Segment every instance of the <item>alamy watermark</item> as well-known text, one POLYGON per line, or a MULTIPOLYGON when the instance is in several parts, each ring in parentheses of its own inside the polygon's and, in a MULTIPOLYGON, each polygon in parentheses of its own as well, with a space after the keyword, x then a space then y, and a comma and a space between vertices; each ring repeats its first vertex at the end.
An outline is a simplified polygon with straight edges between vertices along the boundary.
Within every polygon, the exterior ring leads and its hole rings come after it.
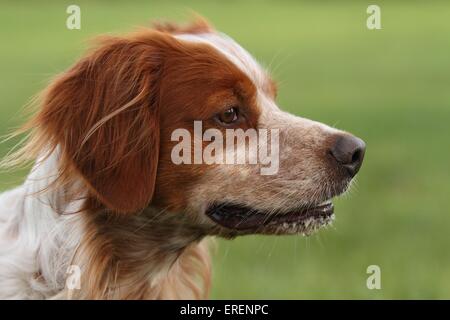
POLYGON ((367 14, 370 14, 366 21, 366 25, 369 30, 377 30, 381 29, 381 10, 379 6, 377 5, 369 5, 366 10, 367 14))
POLYGON ((66 25, 67 29, 72 30, 80 30, 81 28, 81 10, 79 6, 77 5, 69 5, 66 10, 66 13, 70 15, 66 18, 66 25))
POLYGON ((68 290, 68 299, 71 299, 73 294, 74 289, 75 290, 80 290, 81 288, 81 268, 77 265, 70 265, 67 270, 66 273, 68 275, 65 283, 68 290))
POLYGON ((366 270, 366 273, 371 275, 367 278, 366 283, 366 285, 369 290, 371 290, 375 289, 380 290, 381 288, 381 268, 377 265, 369 265, 366 270))
POLYGON ((225 136, 220 129, 210 128, 203 132, 203 128, 202 121, 194 121, 193 137, 189 130, 182 128, 175 129, 171 135, 171 141, 179 142, 172 148, 171 155, 171 159, 173 163, 178 165, 185 164, 259 164, 261 175, 273 175, 277 173, 279 168, 279 129, 255 129, 251 128, 246 130, 240 129, 225 129, 225 136), (209 142, 205 147, 204 142, 209 142))

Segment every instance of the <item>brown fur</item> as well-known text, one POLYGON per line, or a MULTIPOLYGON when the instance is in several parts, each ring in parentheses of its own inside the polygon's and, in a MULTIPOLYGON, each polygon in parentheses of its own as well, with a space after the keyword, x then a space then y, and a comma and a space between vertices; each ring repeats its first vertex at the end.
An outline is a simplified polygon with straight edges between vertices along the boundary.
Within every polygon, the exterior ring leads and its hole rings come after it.
MULTIPOLYGON (((55 298, 112 299, 207 298, 211 272, 205 235, 218 235, 228 237, 255 232, 274 234, 299 233, 306 230, 295 226, 288 230, 281 225, 265 230, 238 231, 221 227, 205 216, 205 206, 216 201, 245 204, 261 211, 276 214, 316 205, 344 191, 351 180, 329 155, 330 144, 339 131, 318 123, 282 112, 275 103, 276 85, 263 70, 244 55, 245 67, 241 69, 211 45, 178 40, 175 34, 212 32, 212 28, 203 21, 186 28, 170 25, 159 25, 154 29, 146 29, 124 36, 102 38, 96 47, 67 71, 58 76, 43 93, 39 111, 23 129, 29 136, 25 147, 5 160, 3 164, 15 165, 24 160, 33 160, 59 152, 59 173, 51 187, 63 192, 67 203, 81 199, 83 204, 79 213, 83 220, 83 235, 70 263, 80 266, 82 271, 81 290, 61 291, 55 298), (238 107, 243 116, 229 128, 274 128, 280 130, 280 170, 276 176, 259 175, 260 164, 236 166, 202 164, 177 166, 171 161, 171 149, 177 142, 170 141, 171 133, 178 128, 185 128, 193 132, 193 120, 202 120, 204 130, 215 127, 225 133, 225 126, 218 126, 215 115, 232 107, 238 107)), ((313 231, 322 225, 318 223, 309 229, 313 231)))
MULTIPOLYGON (((160 137, 160 124, 181 125, 175 118, 189 98, 181 95, 179 101, 168 101, 175 85, 200 86, 204 84, 208 69, 190 78, 170 79, 178 68, 185 68, 186 77, 198 70, 197 66, 209 63, 213 67, 224 60, 206 46, 182 44, 173 38, 167 28, 162 31, 144 29, 124 37, 105 37, 100 40, 98 46, 67 71, 58 76, 43 93, 39 111, 20 132, 30 131, 28 142, 25 147, 5 161, 11 164, 41 156, 44 149, 48 156, 58 148, 60 153, 59 174, 52 187, 65 189, 68 201, 84 197, 84 205, 85 233, 72 263, 83 266, 82 291, 69 292, 65 291, 58 296, 91 299, 206 298, 209 288, 210 269, 207 243, 201 240, 205 234, 198 230, 181 236, 179 218, 164 219, 148 217, 156 183, 160 184, 157 195, 161 210, 183 207, 182 198, 178 198, 173 190, 166 190, 162 185, 177 185, 184 182, 182 176, 169 174, 171 168, 163 165, 158 168, 160 137)), ((229 78, 219 76, 223 70, 216 70, 218 90, 223 90, 240 79, 233 79, 233 67, 228 63, 229 78)), ((200 30, 201 25, 193 25, 193 29, 200 30)), ((184 88, 186 96, 191 88, 184 88)), ((186 112, 199 111, 192 108, 186 112)), ((199 114, 191 114, 192 119, 199 114)))

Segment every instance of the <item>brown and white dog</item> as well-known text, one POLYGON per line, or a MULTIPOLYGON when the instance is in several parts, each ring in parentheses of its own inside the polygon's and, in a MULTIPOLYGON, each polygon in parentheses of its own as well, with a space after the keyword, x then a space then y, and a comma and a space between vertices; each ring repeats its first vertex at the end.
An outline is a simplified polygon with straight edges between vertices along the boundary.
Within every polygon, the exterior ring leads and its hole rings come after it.
POLYGON ((95 48, 54 80, 43 93, 37 113, 23 129, 28 139, 21 149, 4 160, 3 166, 15 166, 28 161, 35 161, 34 167, 23 185, 0 195, 0 298, 33 299, 37 298, 126 299, 206 298, 210 283, 210 265, 206 238, 215 235, 230 238, 245 234, 309 234, 332 221, 334 217, 331 198, 344 192, 362 164, 365 148, 363 141, 345 132, 281 111, 275 101, 277 89, 267 72, 241 47, 227 36, 214 30, 203 19, 189 26, 160 25, 123 36, 102 38, 95 48), (260 164, 175 164, 170 156, 176 142, 170 138, 173 131, 181 127, 192 131, 194 120, 202 121, 203 129, 279 129, 279 169, 275 175, 260 175, 260 164), (80 279, 73 287, 67 284, 74 266, 78 268, 80 279))

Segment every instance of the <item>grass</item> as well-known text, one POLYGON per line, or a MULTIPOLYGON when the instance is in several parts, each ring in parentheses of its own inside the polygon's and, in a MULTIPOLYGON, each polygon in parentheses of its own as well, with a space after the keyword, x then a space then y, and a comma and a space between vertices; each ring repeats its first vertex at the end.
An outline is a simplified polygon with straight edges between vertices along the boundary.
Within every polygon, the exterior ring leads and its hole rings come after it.
MULTIPOLYGON (((382 11, 382 30, 370 31, 365 26, 367 2, 261 1, 235 2, 197 1, 186 4, 158 1, 142 1, 125 3, 76 1, 82 11, 82 30, 70 31, 65 28, 66 7, 73 2, 2 2, 0 6, 0 35, 3 44, 0 53, 0 134, 5 134, 24 120, 20 110, 32 96, 45 86, 52 75, 63 70, 79 57, 86 47, 86 40, 105 32, 127 31, 154 18, 185 19, 191 9, 207 17, 221 30, 233 37, 273 71, 275 78, 280 82, 279 105, 295 114, 321 121, 355 133, 367 142, 368 148, 365 161, 356 186, 349 195, 336 201, 337 220, 333 227, 309 238, 249 236, 232 241, 220 241, 214 262, 213 298, 354 298, 361 299, 384 298, 450 298, 450 253, 448 249, 450 224, 450 150, 448 142, 450 135, 450 19, 450 3, 442 1, 378 1, 382 11), (381 266, 382 290, 366 289, 366 268, 372 264, 381 266)), ((21 182, 25 172, 0 173, 0 189, 6 189, 21 182)), ((4 155, 13 142, 0 145, 0 153, 4 155)))

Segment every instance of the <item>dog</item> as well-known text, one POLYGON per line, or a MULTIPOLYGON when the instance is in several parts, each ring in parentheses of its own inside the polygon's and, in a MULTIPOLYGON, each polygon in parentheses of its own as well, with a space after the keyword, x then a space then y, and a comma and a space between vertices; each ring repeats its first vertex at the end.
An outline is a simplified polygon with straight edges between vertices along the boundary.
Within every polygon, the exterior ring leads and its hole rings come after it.
MULTIPOLYGON (((209 242, 211 235, 229 238, 249 234, 311 234, 334 220, 332 198, 345 192, 361 166, 365 151, 365 142, 351 134, 280 110, 276 103, 277 85, 252 56, 232 39, 216 30, 205 20, 199 19, 186 26, 160 23, 122 36, 101 37, 94 48, 67 70, 54 79, 40 96, 37 111, 17 134, 26 134, 26 140, 18 150, 6 156, 2 162, 3 168, 34 162, 33 167, 24 184, 0 195, 0 298, 8 299, 203 299, 208 297, 211 273, 209 242), (182 127, 192 133, 195 121, 201 121, 204 130, 212 129, 222 133, 230 129, 277 130, 277 146, 264 146, 279 153, 277 174, 261 174, 261 163, 228 164, 212 163, 175 164, 173 160, 173 148, 178 143, 171 138, 174 131, 182 127)), ((200 141, 205 148, 211 141, 200 141)))

